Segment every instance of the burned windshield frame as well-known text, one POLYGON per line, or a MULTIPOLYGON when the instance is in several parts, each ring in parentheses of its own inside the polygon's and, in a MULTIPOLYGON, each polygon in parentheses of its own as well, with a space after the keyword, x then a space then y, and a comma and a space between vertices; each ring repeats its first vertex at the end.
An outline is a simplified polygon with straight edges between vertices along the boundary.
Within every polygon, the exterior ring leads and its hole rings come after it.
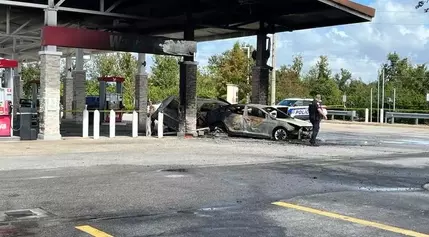
POLYGON ((290 116, 286 113, 273 107, 264 107, 263 110, 267 112, 269 115, 272 111, 276 111, 277 113, 277 117, 275 118, 290 118, 290 116), (280 114, 281 116, 278 115, 280 114))

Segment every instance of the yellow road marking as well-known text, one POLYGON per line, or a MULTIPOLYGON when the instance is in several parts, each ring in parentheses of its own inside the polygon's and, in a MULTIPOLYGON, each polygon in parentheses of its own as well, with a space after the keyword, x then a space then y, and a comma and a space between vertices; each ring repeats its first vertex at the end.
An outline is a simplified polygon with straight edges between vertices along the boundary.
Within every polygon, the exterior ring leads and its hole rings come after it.
POLYGON ((429 237, 429 235, 409 230, 396 227, 365 220, 351 217, 338 214, 307 207, 302 206, 284 202, 273 202, 272 204, 286 208, 290 208, 319 215, 342 220, 363 225, 372 227, 409 236, 418 237, 429 237))
POLYGON ((113 236, 99 230, 88 225, 85 225, 81 226, 76 226, 75 228, 87 233, 93 236, 98 237, 113 237, 113 236))

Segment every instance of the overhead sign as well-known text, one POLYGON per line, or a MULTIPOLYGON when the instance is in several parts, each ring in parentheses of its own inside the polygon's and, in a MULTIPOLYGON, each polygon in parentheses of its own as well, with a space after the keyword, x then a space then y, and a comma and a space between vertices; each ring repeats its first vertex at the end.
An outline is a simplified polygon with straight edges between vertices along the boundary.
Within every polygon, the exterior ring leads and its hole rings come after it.
POLYGON ((3 59, 5 58, 1 59, 0 60, 0 68, 14 68, 18 67, 18 61, 16 60, 3 59))
POLYGON ((195 41, 180 40, 163 37, 147 36, 127 34, 116 33, 104 31, 91 30, 78 28, 59 27, 51 26, 45 26, 42 28, 41 39, 41 45, 43 46, 52 45, 62 47, 77 48, 105 50, 131 52, 181 56, 193 56, 196 52, 197 46, 195 41))

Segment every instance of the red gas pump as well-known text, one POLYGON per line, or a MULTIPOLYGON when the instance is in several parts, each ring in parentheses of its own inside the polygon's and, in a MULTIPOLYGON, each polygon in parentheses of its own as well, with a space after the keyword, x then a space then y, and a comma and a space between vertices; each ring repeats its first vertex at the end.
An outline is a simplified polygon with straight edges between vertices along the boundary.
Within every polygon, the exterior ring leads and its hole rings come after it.
MULTIPOLYGON (((100 84, 99 88, 100 92, 99 98, 100 104, 99 106, 100 110, 121 110, 124 108, 123 103, 123 95, 122 97, 123 89, 123 84, 126 79, 122 77, 112 76, 110 77, 99 77, 98 80, 100 84), (116 83, 116 93, 107 93, 107 83, 116 83)), ((121 112, 116 112, 115 117, 116 123, 122 123, 122 119, 123 113, 121 112)), ((110 118, 109 113, 103 113, 102 118, 104 123, 109 123, 110 118)))
POLYGON ((13 69, 18 66, 18 61, 5 59, 0 59, 0 119, 0 137, 12 137, 13 115, 13 111, 12 113, 13 105, 13 69))

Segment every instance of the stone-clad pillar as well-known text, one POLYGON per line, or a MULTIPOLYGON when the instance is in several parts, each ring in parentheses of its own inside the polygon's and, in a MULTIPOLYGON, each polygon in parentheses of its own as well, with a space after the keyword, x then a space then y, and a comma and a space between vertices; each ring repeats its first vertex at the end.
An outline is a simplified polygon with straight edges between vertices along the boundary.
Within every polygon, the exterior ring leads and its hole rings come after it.
MULTIPOLYGON (((40 61, 40 88, 39 92, 40 96, 39 121, 39 139, 48 140, 61 140, 60 127, 60 62, 62 53, 57 51, 57 47, 54 45, 43 46, 41 53, 39 51, 40 61)), ((49 1, 49 7, 45 11, 45 24, 51 26, 57 26, 57 11, 54 7, 54 1, 49 1)))
POLYGON ((72 112, 68 112, 66 111, 71 111, 73 108, 73 79, 71 70, 72 64, 72 60, 70 55, 69 54, 66 58, 66 69, 65 67, 66 72, 66 76, 63 83, 63 90, 64 88, 63 95, 63 107, 65 111, 64 114, 64 118, 68 120, 72 120, 73 116, 72 112))
POLYGON ((139 132, 146 132, 147 111, 148 101, 148 75, 146 71, 146 55, 142 53, 139 53, 138 58, 138 72, 135 78, 135 110, 138 111, 138 124, 139 132))
POLYGON ((267 48, 267 34, 265 30, 265 23, 260 21, 260 31, 257 36, 257 48, 255 58, 255 65, 252 70, 252 93, 251 102, 255 104, 259 104, 268 105, 269 80, 269 73, 270 67, 266 64, 269 57, 270 52, 267 48))
POLYGON ((74 103, 73 110, 77 111, 74 114, 74 119, 76 123, 82 123, 83 117, 83 110, 85 109, 86 99, 86 71, 83 70, 83 49, 76 49, 76 70, 72 72, 73 82, 73 105, 74 103))
POLYGON ((269 68, 266 66, 254 66, 252 70, 252 97, 251 101, 255 104, 259 104, 268 105, 268 101, 269 81, 269 68))
POLYGON ((196 88, 197 64, 199 63, 192 61, 185 61, 180 63, 180 96, 181 118, 184 119, 184 123, 179 123, 179 130, 180 136, 183 134, 196 135, 197 109, 196 92, 196 88))
POLYGON ((59 118, 60 110, 60 61, 62 53, 54 51, 41 51, 39 53, 41 62, 40 67, 40 129, 39 138, 45 140, 57 140, 61 139, 60 130, 60 116, 59 118))
MULTIPOLYGON (((197 118, 196 88, 197 70, 197 64, 194 60, 194 56, 185 56, 180 64, 180 96, 179 119, 179 127, 178 136, 181 137, 185 135, 189 135, 196 136, 197 134, 196 130, 197 118)), ((188 9, 186 22, 184 26, 184 39, 192 41, 195 40, 194 29, 195 31, 195 25, 192 16, 192 8, 193 6, 191 1, 188 1, 188 9)))

